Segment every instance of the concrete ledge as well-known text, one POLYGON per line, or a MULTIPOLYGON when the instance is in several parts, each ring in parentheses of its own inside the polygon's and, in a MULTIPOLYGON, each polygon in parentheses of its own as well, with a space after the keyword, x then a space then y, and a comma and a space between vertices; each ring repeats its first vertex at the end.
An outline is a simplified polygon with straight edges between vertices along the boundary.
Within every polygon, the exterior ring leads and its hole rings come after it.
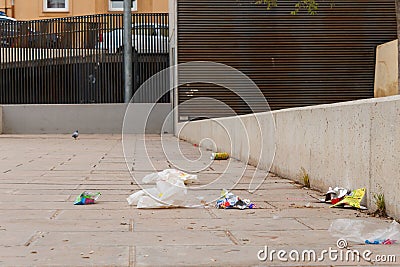
POLYGON ((179 137, 194 143, 198 143, 205 138, 213 139, 219 150, 229 152, 235 157, 245 161, 250 158, 249 163, 267 169, 271 166, 271 171, 281 176, 302 182, 300 178, 300 171, 303 166, 309 175, 312 187, 325 191, 328 187, 337 185, 354 189, 366 186, 368 204, 370 208, 374 209, 373 197, 374 193, 384 193, 388 214, 400 218, 400 150, 400 95, 376 99, 371 99, 333 104, 290 109, 228 118, 192 122, 185 125, 181 123, 177 126, 179 137), (256 124, 256 117, 262 122, 259 128, 256 124), (244 125, 246 131, 240 129, 239 125, 244 125), (250 145, 246 147, 248 141, 250 145), (261 143, 263 147, 261 152, 261 143))
POLYGON ((376 53, 375 75, 374 90, 374 96, 379 97, 390 96, 399 94, 398 83, 398 40, 394 40, 377 46, 376 53))
MULTIPOLYGON (((122 129, 123 121, 127 105, 123 104, 89 104, 85 105, 3 105, 3 134, 64 134, 71 133, 77 129, 82 133, 93 134, 122 134, 122 129)), ((157 104, 154 109, 154 113, 152 113, 152 117, 158 118, 158 120, 151 120, 151 124, 147 125, 146 129, 146 133, 160 133, 162 125, 166 116, 171 111, 171 104, 157 104)), ((143 127, 140 127, 145 119, 140 115, 153 106, 153 104, 135 104, 137 113, 129 128, 131 133, 143 133, 143 127)), ((172 133, 172 122, 168 129, 172 133)))

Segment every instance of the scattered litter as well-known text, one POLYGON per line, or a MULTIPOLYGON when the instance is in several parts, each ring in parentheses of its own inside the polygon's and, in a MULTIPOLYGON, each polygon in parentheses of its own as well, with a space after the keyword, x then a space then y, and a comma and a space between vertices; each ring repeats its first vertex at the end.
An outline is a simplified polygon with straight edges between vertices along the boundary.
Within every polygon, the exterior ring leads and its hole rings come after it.
POLYGON ((321 202, 330 203, 335 204, 344 198, 344 196, 346 196, 350 190, 340 187, 336 187, 332 189, 332 187, 329 187, 328 191, 326 192, 325 197, 324 199, 320 199, 321 202))
POLYGON ((365 197, 365 193, 366 189, 364 188, 357 189, 352 191, 348 189, 341 187, 334 187, 336 188, 329 187, 329 188, 325 195, 325 199, 320 199, 321 202, 330 203, 333 205, 330 207, 340 207, 345 208, 350 207, 360 209, 368 209, 364 206, 366 201, 365 197))
POLYGON ((140 198, 146 195, 145 191, 144 190, 140 190, 140 191, 134 193, 130 195, 127 199, 129 205, 137 205, 139 201, 140 198))
POLYGON ((88 253, 89 254, 93 254, 95 252, 93 250, 88 253))
POLYGON ((98 199, 101 194, 102 193, 96 192, 98 193, 93 193, 86 191, 85 191, 77 197, 74 203, 74 205, 81 205, 94 204, 97 199, 98 199))
POLYGON ((214 160, 227 160, 229 158, 229 154, 225 152, 221 152, 223 153, 212 153, 211 155, 211 159, 214 160))
POLYGON ((337 219, 331 223, 329 230, 332 236, 350 241, 361 243, 370 244, 394 244, 398 240, 400 240, 400 224, 394 221, 387 227, 383 227, 381 223, 367 222, 369 221, 350 219, 337 219))
MULTIPOLYGON (((153 173, 145 176, 142 180, 144 184, 155 182, 156 187, 138 191, 128 197, 127 200, 129 205, 137 205, 137 208, 160 208, 183 207, 192 206, 187 199, 187 191, 186 184, 191 183, 197 180, 197 176, 173 169, 167 169, 161 172, 153 173)), ((200 203, 200 198, 198 202, 200 203)))
POLYGON ((253 209, 255 208, 255 204, 251 203, 252 202, 248 199, 241 199, 237 196, 224 189, 223 189, 220 197, 216 202, 216 207, 220 209, 226 209, 235 208, 243 210, 244 209, 253 209))
POLYGON ((309 201, 306 205, 305 203, 305 207, 308 208, 312 207, 311 203, 309 201))
POLYGON ((147 184, 148 183, 162 181, 167 181, 173 183, 177 182, 176 181, 176 180, 180 180, 184 182, 184 184, 188 184, 197 181, 197 175, 190 174, 174 169, 164 169, 166 170, 157 173, 153 173, 145 176, 142 180, 142 182, 147 184))
POLYGON ((343 208, 350 207, 366 210, 367 208, 361 204, 365 202, 365 193, 366 189, 365 188, 361 188, 359 189, 354 190, 348 195, 344 196, 344 198, 333 205, 330 207, 345 207, 343 208))
POLYGON ((396 240, 387 239, 385 240, 376 240, 372 241, 368 240, 365 240, 365 244, 376 244, 391 245, 396 243, 398 241, 396 240))

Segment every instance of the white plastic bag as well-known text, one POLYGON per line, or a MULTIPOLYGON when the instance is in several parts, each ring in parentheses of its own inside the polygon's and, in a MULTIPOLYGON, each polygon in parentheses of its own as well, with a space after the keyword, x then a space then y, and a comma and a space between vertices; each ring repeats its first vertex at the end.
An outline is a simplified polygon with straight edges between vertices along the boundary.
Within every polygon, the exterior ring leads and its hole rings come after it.
POLYGON ((159 202, 158 202, 152 198, 148 196, 142 196, 139 200, 137 206, 137 208, 166 208, 167 206, 159 202))
POLYGON ((346 219, 337 219, 331 223, 329 231, 333 237, 342 238, 348 241, 352 241, 361 243, 365 243, 366 240, 372 241, 379 240, 387 240, 387 239, 400 241, 400 224, 394 221, 389 225, 383 225, 383 223, 378 223, 370 222, 362 220, 346 219))
POLYGON ((188 206, 187 195, 187 190, 184 182, 188 179, 191 180, 194 178, 189 175, 185 175, 185 173, 177 175, 176 176, 177 172, 167 172, 160 175, 160 173, 152 174, 146 176, 143 180, 147 182, 156 181, 156 187, 142 190, 130 195, 127 199, 129 205, 137 205, 137 208, 158 208, 179 207, 188 206), (185 176, 185 179, 180 178, 185 176))
POLYGON ((160 181, 168 181, 173 184, 178 180, 180 180, 184 182, 184 184, 194 183, 197 179, 197 175, 190 174, 174 169, 167 169, 165 170, 157 173, 153 173, 145 176, 142 180, 142 182, 147 184, 148 183, 160 181))
POLYGON ((131 205, 138 205, 138 203, 141 197, 144 196, 145 196, 145 194, 144 190, 140 190, 140 191, 134 193, 127 198, 128 204, 131 205))

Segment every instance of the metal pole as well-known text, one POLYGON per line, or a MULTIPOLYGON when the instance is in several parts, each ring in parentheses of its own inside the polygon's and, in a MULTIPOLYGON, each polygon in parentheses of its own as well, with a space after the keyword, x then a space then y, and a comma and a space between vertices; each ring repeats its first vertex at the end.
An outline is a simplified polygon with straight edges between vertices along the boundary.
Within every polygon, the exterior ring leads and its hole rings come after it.
POLYGON ((11 0, 11 9, 12 15, 11 15, 14 19, 15 17, 15 7, 14 0, 11 0))
POLYGON ((124 41, 123 39, 124 47, 124 66, 125 74, 124 72, 125 82, 124 87, 125 91, 124 100, 125 103, 129 103, 132 96, 132 15, 131 11, 132 7, 132 0, 124 0, 124 41))

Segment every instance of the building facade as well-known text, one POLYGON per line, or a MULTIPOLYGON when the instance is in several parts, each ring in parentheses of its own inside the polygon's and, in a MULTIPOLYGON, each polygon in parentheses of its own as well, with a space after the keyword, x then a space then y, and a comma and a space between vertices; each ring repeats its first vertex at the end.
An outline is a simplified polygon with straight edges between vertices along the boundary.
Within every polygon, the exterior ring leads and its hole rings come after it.
MULTIPOLYGON (((97 14, 116 13, 121 13, 123 10, 123 0, 0 0, 0 11, 4 11, 8 16, 13 17, 19 20, 31 20, 53 18, 76 16, 97 14)), ((168 0, 132 0, 132 12, 137 13, 164 13, 168 12, 168 0)))
MULTIPOLYGON (((259 88, 272 110, 333 103, 374 97, 375 53, 377 46, 397 38, 396 8, 393 0, 372 1, 366 0, 347 1, 343 0, 334 0, 334 6, 321 3, 316 16, 310 16, 303 10, 294 16, 290 14, 294 8, 293 1, 282 1, 277 7, 270 9, 265 5, 256 5, 254 0, 233 1, 229 0, 170 0, 170 40, 171 62, 179 64, 204 60, 226 64, 239 70, 250 78, 259 88)), ((226 88, 208 83, 181 85, 177 91, 177 103, 181 104, 199 97, 211 97, 226 104, 238 114, 246 114, 252 112, 248 104, 240 97, 226 88)), ((215 104, 209 101, 209 105, 179 105, 179 118, 192 120, 198 118, 223 116, 216 112, 215 104)), ((179 84, 187 78, 180 73, 173 78, 174 85, 179 84)), ((259 106, 265 105, 265 100, 254 94, 251 99, 260 99, 259 106)), ((226 110, 228 116, 232 114, 230 110, 226 110)), ((227 80, 232 81, 230 76, 227 80)), ((237 87, 242 85, 238 82, 237 87)))

